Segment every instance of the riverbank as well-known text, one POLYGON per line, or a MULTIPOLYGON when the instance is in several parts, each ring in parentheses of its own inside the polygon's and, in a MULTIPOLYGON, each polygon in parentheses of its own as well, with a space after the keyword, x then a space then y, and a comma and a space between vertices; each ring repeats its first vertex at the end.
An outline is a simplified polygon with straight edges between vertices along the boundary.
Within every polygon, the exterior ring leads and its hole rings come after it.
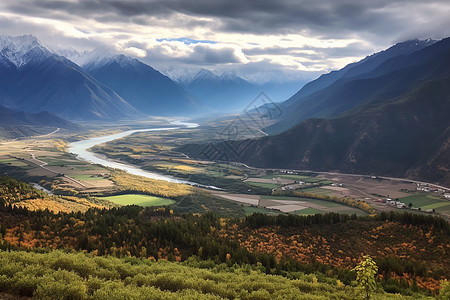
MULTIPOLYGON (((134 175, 142 176, 150 179, 161 180, 173 183, 184 184, 217 190, 221 190, 220 188, 213 186, 209 186, 198 183, 180 179, 170 176, 144 170, 135 166, 112 160, 103 155, 95 153, 89 151, 89 149, 97 145, 109 142, 137 133, 145 132, 170 131, 179 129, 182 127, 160 127, 156 128, 152 128, 125 131, 120 133, 87 139, 71 143, 69 147, 69 152, 76 155, 79 159, 87 161, 94 164, 98 164, 105 167, 122 170, 134 175)), ((187 128, 193 128, 198 127, 198 124, 181 122, 182 121, 171 122, 173 124, 183 126, 187 128)))

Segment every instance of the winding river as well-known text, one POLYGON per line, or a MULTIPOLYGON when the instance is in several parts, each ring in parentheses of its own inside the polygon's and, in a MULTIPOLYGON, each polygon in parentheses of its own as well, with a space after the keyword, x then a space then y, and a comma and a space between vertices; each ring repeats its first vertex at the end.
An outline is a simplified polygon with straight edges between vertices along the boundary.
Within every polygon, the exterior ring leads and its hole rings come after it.
MULTIPOLYGON (((169 131, 178 129, 182 127, 162 127, 160 128, 153 128, 147 129, 131 130, 111 135, 103 136, 75 142, 71 143, 69 148, 69 152, 78 156, 78 158, 95 164, 99 164, 106 167, 123 170, 131 174, 142 176, 152 179, 168 181, 173 183, 186 184, 212 189, 221 190, 221 189, 214 186, 208 186, 197 183, 179 179, 169 176, 147 171, 132 165, 117 162, 107 158, 103 155, 98 154, 88 151, 88 149, 96 145, 108 142, 131 135, 132 134, 141 132, 162 131, 169 131)), ((187 128, 194 128, 198 126, 198 124, 177 121, 170 124, 183 126, 187 128)))

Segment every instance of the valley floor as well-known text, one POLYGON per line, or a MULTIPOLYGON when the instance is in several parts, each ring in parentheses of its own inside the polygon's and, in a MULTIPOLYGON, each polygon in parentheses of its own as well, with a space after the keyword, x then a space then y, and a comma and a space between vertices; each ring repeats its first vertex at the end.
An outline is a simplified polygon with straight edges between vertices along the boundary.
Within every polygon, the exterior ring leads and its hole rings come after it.
MULTIPOLYGON (((362 254, 371 254, 385 268, 379 279, 386 291, 403 293, 404 298, 419 291, 422 298, 427 293, 437 293, 441 279, 449 278, 447 264, 450 243, 436 216, 450 218, 450 202, 444 196, 445 190, 432 184, 373 176, 292 170, 254 168, 238 163, 192 159, 174 149, 177 145, 213 136, 209 128, 182 128, 167 132, 143 132, 95 146, 91 150, 107 159, 168 176, 221 188, 217 190, 147 178, 80 160, 68 151, 69 142, 131 129, 124 126, 73 134, 54 132, 50 135, 12 141, 0 144, 0 199, 6 203, 0 218, 1 240, 4 249, 36 251, 49 251, 44 249, 61 249, 90 252, 92 254, 64 254, 51 251, 47 254, 30 254, 22 267, 34 269, 33 262, 56 258, 58 262, 40 275, 55 283, 48 286, 34 273, 24 279, 17 278, 4 267, 0 280, 0 289, 16 295, 44 297, 51 292, 68 293, 59 285, 70 277, 84 293, 82 297, 95 299, 111 293, 112 286, 138 299, 145 292, 159 297, 216 298, 220 297, 250 299, 283 298, 294 286, 298 299, 353 298, 359 293, 348 279, 343 285, 336 280, 355 266, 362 254), (154 274, 145 279, 136 276, 109 278, 79 274, 77 263, 59 271, 51 268, 63 266, 68 261, 79 261, 91 265, 117 259, 112 257, 96 258, 95 254, 185 261, 194 256, 215 260, 209 271, 198 271, 198 264, 167 264, 181 273, 191 272, 207 278, 215 276, 201 272, 217 272, 229 279, 217 292, 209 292, 210 287, 194 288, 175 276, 159 286, 158 276, 154 274), (231 277, 245 273, 241 268, 250 268, 253 276, 262 282, 281 279, 289 287, 284 290, 262 285, 259 289, 235 286, 231 282, 244 280, 231 277), (318 279, 304 273, 315 273, 315 269, 304 272, 306 267, 295 265, 292 276, 276 269, 286 258, 301 264, 315 264, 327 278, 318 279), (209 217, 210 212, 221 218, 213 223, 190 218, 209 217), (180 237, 179 229, 188 224, 189 238, 180 237), (389 212, 410 212, 402 220, 389 212), (406 263, 412 258, 420 269, 413 269, 406 263), (165 286, 175 283, 187 288, 170 289, 165 286), (21 292, 18 284, 23 280, 30 280, 21 292), (336 223, 315 226, 336 217, 336 223), (158 233, 144 234, 151 227, 158 233), (341 267, 344 271, 336 271, 329 266, 341 267), (350 239, 345 239, 352 230, 356 230, 350 239), (194 235, 210 240, 198 241, 194 235), (33 183, 40 191, 23 182, 33 183), (303 290, 295 284, 308 286, 303 290), (263 219, 268 216, 279 219, 263 219)), ((162 262, 154 263, 145 259, 123 258, 114 262, 126 268, 140 265, 141 269, 165 267, 162 262)), ((392 296, 379 290, 374 298, 384 299, 392 296)), ((216 289, 218 281, 209 283, 216 289)))

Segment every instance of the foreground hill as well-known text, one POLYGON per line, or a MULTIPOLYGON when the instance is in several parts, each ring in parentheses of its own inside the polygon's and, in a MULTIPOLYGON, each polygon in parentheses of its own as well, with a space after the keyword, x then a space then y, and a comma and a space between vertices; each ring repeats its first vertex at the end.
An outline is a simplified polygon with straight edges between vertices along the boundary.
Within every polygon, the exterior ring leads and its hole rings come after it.
MULTIPOLYGON (((322 278, 319 282, 316 276, 297 274, 293 280, 280 276, 266 275, 256 268, 235 265, 231 267, 224 264, 216 264, 212 261, 200 261, 192 259, 182 264, 162 261, 154 262, 133 258, 98 257, 79 253, 66 253, 59 251, 38 254, 20 251, 0 252, 0 289, 12 296, 25 296, 42 299, 235 299, 355 299, 360 293, 357 288, 345 285, 330 278, 322 278)), ((410 299, 410 297, 377 292, 372 299, 410 299)), ((426 299, 417 294, 413 299, 426 299)))
MULTIPOLYGON (((226 158, 231 161, 238 161, 260 167, 302 169, 320 171, 338 170, 342 172, 416 178, 450 185, 449 165, 450 121, 448 114, 450 107, 450 77, 427 81, 395 98, 380 97, 340 117, 331 119, 310 119, 278 135, 265 137, 256 140, 234 141, 227 141, 215 144, 217 159, 226 158)), ((201 157, 208 145, 186 145, 179 148, 182 152, 194 157, 201 157)), ((450 70, 449 59, 441 61, 442 70, 450 70)))
POLYGON ((97 57, 83 65, 83 69, 93 77, 107 86, 111 88, 129 103, 141 112, 152 115, 160 115, 164 116, 179 115, 187 115, 200 112, 198 107, 194 104, 191 96, 180 86, 169 78, 151 67, 135 59, 122 55, 114 55, 101 58, 97 57))
MULTIPOLYGON (((414 292, 427 293, 436 293, 442 279, 449 278, 449 225, 445 220, 427 215, 385 213, 368 217, 360 217, 333 213, 304 216, 282 215, 272 217, 261 214, 254 214, 243 219, 219 217, 211 212, 199 215, 179 214, 184 210, 175 204, 169 207, 144 208, 136 206, 127 206, 109 209, 90 209, 84 212, 53 213, 48 210, 27 210, 21 205, 37 198, 42 200, 50 198, 42 192, 22 182, 5 178, 0 191, 0 249, 38 251, 45 249, 64 249, 68 251, 88 251, 93 255, 130 256, 156 260, 189 261, 193 259, 214 260, 213 264, 202 262, 204 266, 213 268, 215 264, 225 264, 230 267, 239 265, 249 269, 258 269, 267 274, 280 275, 290 278, 301 278, 304 273, 314 274, 324 282, 340 282, 345 285, 351 285, 356 275, 350 271, 358 262, 362 253, 371 255, 379 266, 378 284, 386 291, 408 295, 414 292)), ((7 286, 9 291, 18 286, 17 278, 8 280, 17 272, 7 273, 12 268, 0 265, 0 288, 7 286)), ((64 258, 51 265, 55 270, 66 267, 68 262, 64 258)), ((83 267, 70 267, 70 270, 89 272, 88 264, 81 263, 83 267)), ((178 288, 183 282, 176 281, 178 288)), ((77 197, 72 196, 72 201, 77 201, 77 197)), ((53 196, 53 200, 58 200, 59 196, 53 196)))
POLYGON ((0 36, 0 104, 9 108, 33 113, 47 111, 72 120, 110 119, 127 118, 139 114, 134 108, 112 90, 99 82, 86 73, 83 69, 64 57, 54 54, 40 44, 34 36, 27 36, 13 37, 7 36, 0 36))

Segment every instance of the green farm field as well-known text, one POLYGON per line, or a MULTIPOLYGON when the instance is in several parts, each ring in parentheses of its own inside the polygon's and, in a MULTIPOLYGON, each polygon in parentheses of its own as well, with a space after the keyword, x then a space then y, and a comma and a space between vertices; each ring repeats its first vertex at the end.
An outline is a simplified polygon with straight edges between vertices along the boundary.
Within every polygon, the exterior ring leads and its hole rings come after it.
POLYGON ((421 193, 401 198, 400 200, 407 205, 412 202, 413 207, 421 208, 423 210, 434 209, 438 212, 442 212, 449 213, 450 211, 450 201, 442 199, 430 194, 426 193, 421 193))
POLYGON ((310 188, 306 188, 301 190, 304 192, 311 193, 315 194, 328 196, 334 194, 334 191, 318 187, 314 187, 310 188))
POLYGON ((265 188, 271 189, 279 187, 279 185, 271 183, 252 182, 247 181, 246 183, 251 186, 253 186, 265 188))
POLYGON ((310 215, 319 214, 323 212, 315 208, 306 208, 304 209, 295 211, 294 214, 301 215, 310 215))
POLYGON ((138 205, 143 207, 158 206, 169 205, 175 203, 175 201, 167 198, 158 197, 146 195, 132 194, 127 194, 123 195, 118 195, 105 197, 101 197, 101 199, 107 200, 114 203, 122 205, 138 205))
POLYGON ((27 168, 29 167, 28 164, 22 161, 13 158, 9 158, 7 159, 0 159, 0 164, 3 164, 18 167, 22 167, 27 168))

